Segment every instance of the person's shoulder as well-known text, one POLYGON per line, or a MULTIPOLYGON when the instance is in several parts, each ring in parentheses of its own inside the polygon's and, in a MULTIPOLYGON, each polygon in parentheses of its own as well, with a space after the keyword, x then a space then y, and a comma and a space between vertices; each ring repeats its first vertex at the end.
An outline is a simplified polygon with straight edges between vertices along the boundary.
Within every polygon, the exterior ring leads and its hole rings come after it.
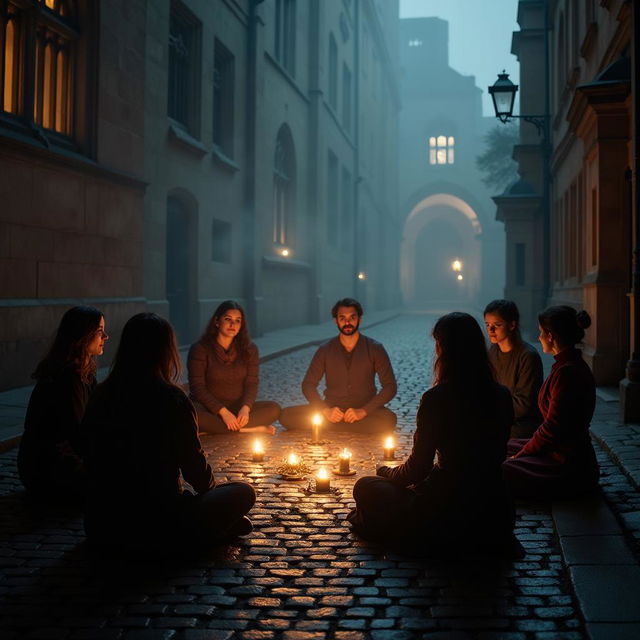
POLYGON ((361 338, 363 338, 365 342, 370 348, 383 351, 386 353, 386 350, 383 344, 375 339, 365 335, 361 333, 361 338))
POLYGON ((527 342, 523 341, 519 344, 519 349, 521 353, 522 357, 525 357, 537 359, 541 359, 539 351, 531 344, 527 342))
POLYGON ((316 352, 330 350, 341 346, 339 340, 339 336, 335 336, 318 345, 316 352))
POLYGON ((202 357, 206 355, 210 349, 209 345, 205 341, 201 339, 192 344, 189 348, 188 357, 195 356, 202 357))
POLYGON ((254 357, 258 358, 259 356, 259 349, 257 345, 252 341, 251 340, 247 346, 247 353, 248 353, 250 357, 254 357))

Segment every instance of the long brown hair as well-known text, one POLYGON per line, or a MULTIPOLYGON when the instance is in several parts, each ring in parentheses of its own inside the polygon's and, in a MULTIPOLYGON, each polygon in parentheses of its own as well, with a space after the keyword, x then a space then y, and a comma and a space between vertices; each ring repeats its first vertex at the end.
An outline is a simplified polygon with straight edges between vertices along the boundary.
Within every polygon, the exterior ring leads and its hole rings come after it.
POLYGON ((98 331, 103 315, 98 309, 90 306, 76 306, 67 310, 62 317, 51 346, 46 354, 38 364, 32 376, 36 380, 55 376, 68 366, 75 368, 84 382, 88 382, 95 377, 96 369, 96 358, 88 355, 88 347, 98 331))
POLYGON ((177 348, 175 333, 170 323, 163 318, 153 313, 139 313, 128 320, 123 329, 119 345, 108 377, 103 386, 108 389, 112 386, 131 385, 158 380, 171 385, 179 385, 182 370, 180 357, 177 348))
POLYGON ((485 389, 490 386, 495 386, 495 378, 488 356, 485 344, 484 335, 477 321, 470 314, 459 312, 453 312, 441 317, 435 324, 432 334, 436 344, 436 358, 434 364, 434 385, 445 383, 458 383, 469 385, 471 389, 485 389))
POLYGON ((248 349, 251 342, 245 314, 244 310, 240 304, 232 300, 226 300, 220 304, 214 312, 209 322, 201 339, 204 342, 210 342, 215 343, 219 332, 218 325, 220 321, 229 310, 238 310, 241 315, 241 324, 239 332, 234 338, 232 344, 236 349, 239 357, 243 359, 247 356, 248 349))

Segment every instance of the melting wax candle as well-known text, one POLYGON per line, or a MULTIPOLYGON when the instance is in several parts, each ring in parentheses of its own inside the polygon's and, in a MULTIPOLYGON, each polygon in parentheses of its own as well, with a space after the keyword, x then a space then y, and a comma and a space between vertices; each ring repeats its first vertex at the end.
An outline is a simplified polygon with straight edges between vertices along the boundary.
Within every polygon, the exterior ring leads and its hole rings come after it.
POLYGON ((350 462, 352 455, 348 449, 344 448, 342 452, 340 453, 339 458, 339 473, 345 474, 350 473, 350 462))
POLYGON ((316 482, 315 480, 316 488, 316 492, 330 492, 330 478, 328 473, 325 468, 320 468, 316 476, 316 482))
POLYGON ((262 443, 258 438, 254 442, 252 453, 252 462, 264 462, 264 449, 262 443))
POLYGON ((395 443, 393 437, 387 437, 384 444, 384 460, 394 460, 395 456, 395 443))

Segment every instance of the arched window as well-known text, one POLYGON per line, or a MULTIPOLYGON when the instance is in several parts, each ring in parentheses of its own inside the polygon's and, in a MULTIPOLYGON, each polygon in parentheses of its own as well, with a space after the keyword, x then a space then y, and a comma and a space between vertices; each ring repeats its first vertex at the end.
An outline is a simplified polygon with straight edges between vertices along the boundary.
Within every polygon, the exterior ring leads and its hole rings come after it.
POLYGON ((431 165, 454 164, 455 160, 455 140, 454 136, 437 135, 439 136, 431 136, 429 139, 429 162, 431 165))
POLYGON ((291 134, 287 125, 282 125, 277 135, 274 162, 274 176, 272 241, 276 244, 284 247, 292 244, 293 213, 295 202, 295 153, 291 134))
POLYGON ((73 0, 6 0, 0 4, 3 9, 0 13, 0 83, 2 87, 2 112, 15 115, 44 129, 68 137, 76 135, 74 124, 79 95, 77 77, 78 42, 81 35, 76 4, 73 0))

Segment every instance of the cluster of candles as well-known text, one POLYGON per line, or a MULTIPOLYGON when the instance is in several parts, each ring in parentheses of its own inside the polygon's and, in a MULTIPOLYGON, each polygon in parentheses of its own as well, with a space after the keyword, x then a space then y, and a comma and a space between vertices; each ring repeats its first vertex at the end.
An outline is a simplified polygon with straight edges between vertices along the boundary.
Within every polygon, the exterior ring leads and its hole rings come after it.
MULTIPOLYGON (((352 472, 350 466, 352 457, 352 453, 345 447, 339 454, 338 459, 338 468, 333 472, 339 475, 350 475, 352 472)), ((316 474, 315 481, 316 492, 322 493, 329 492, 331 488, 330 481, 330 475, 325 467, 321 467, 316 474)), ((385 461, 390 461, 395 459, 395 440, 391 437, 387 437, 384 442, 383 455, 385 461)), ((264 462, 265 451, 262 443, 260 439, 256 439, 253 446, 252 457, 252 462, 264 462)), ((301 458, 294 452, 290 452, 286 460, 287 464, 291 467, 295 467, 301 464, 301 458)))

